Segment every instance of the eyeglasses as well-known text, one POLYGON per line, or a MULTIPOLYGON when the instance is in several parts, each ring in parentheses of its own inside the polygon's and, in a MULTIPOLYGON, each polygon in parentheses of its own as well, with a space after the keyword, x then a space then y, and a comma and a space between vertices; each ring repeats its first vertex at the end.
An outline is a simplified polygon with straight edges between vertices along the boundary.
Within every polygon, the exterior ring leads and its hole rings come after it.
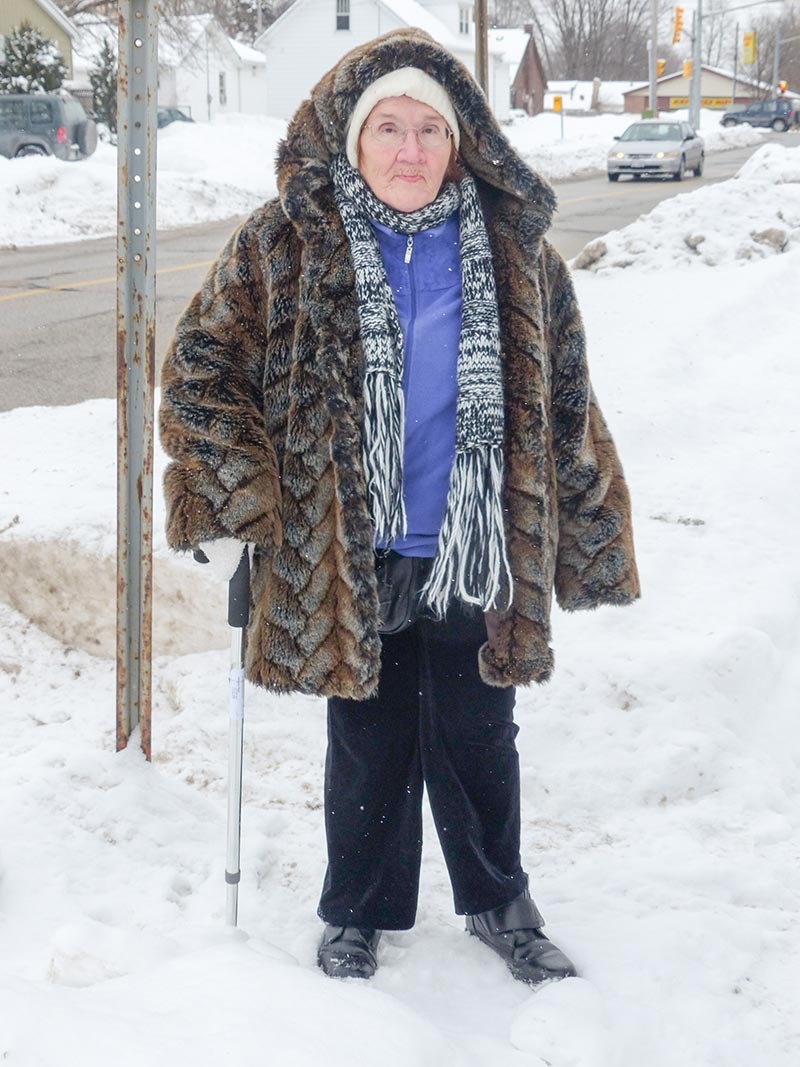
POLYGON ((385 121, 378 124, 365 125, 364 129, 368 130, 373 140, 380 145, 400 149, 404 144, 409 130, 413 131, 416 136, 419 146, 423 149, 436 149, 444 147, 452 136, 452 131, 447 127, 434 122, 428 123, 421 127, 401 127, 396 122, 385 121))

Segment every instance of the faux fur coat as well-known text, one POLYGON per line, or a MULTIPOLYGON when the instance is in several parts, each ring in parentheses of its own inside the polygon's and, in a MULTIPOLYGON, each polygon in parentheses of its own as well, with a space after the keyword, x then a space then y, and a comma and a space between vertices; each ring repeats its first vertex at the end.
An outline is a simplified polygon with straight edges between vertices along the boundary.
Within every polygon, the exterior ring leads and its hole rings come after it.
POLYGON ((320 81, 291 123, 278 155, 278 198, 259 209, 234 234, 178 324, 162 373, 161 440, 172 461, 165 475, 168 541, 178 551, 224 536, 256 543, 246 661, 247 677, 266 688, 364 699, 378 691, 380 659, 372 526, 367 507, 361 448, 363 359, 350 251, 334 200, 328 162, 344 148, 348 118, 360 94, 373 80, 398 67, 419 66, 446 87, 459 118, 461 163, 474 173, 484 208, 498 288, 505 398, 505 504, 507 545, 514 583, 513 601, 478 654, 483 680, 497 686, 545 681, 553 670, 549 621, 552 596, 567 610, 628 603, 640 594, 632 541, 629 495, 612 439, 590 388, 581 320, 567 268, 544 238, 555 204, 553 191, 512 150, 470 74, 455 58, 418 29, 395 31, 350 52, 320 81))

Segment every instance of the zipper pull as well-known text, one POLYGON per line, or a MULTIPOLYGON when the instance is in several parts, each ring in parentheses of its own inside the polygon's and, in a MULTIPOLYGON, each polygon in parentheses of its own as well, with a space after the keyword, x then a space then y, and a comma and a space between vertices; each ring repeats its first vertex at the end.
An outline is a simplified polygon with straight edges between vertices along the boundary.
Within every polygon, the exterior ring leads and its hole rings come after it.
POLYGON ((407 245, 405 254, 404 259, 405 264, 409 264, 411 259, 413 248, 413 235, 409 234, 407 237, 407 245))

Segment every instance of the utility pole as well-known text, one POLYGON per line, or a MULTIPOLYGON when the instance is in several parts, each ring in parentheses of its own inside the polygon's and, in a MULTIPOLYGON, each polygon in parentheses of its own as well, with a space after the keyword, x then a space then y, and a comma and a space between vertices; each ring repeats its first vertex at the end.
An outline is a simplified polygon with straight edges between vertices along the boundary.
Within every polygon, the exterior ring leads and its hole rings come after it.
POLYGON ((488 21, 487 0, 475 0, 475 47, 476 51, 475 66, 475 73, 476 79, 488 101, 489 97, 488 58, 488 21))
POLYGON ((700 115, 702 96, 702 22, 703 18, 702 5, 702 0, 698 0, 693 21, 693 39, 692 75, 690 91, 690 100, 689 121, 694 129, 698 129, 700 124, 700 115))
POLYGON ((116 748, 126 748, 131 732, 139 726, 141 747, 149 761, 151 754, 152 631, 152 536, 155 330, 157 59, 158 6, 156 0, 119 0, 117 287, 116 291, 117 345, 117 507, 116 748))
POLYGON ((739 43, 739 24, 737 21, 735 29, 734 67, 733 72, 732 98, 731 103, 734 107, 736 103, 736 95, 738 71, 739 43))
POLYGON ((657 71, 658 33, 658 0, 651 0, 651 33, 649 44, 648 66, 649 70, 649 108, 652 118, 658 118, 657 93, 657 71))
POLYGON ((777 100, 780 93, 779 81, 781 81, 780 76, 780 66, 781 44, 788 43, 800 40, 800 35, 794 35, 790 37, 780 38, 779 33, 779 27, 776 25, 776 38, 774 52, 773 85, 773 98, 777 100))
POLYGON ((773 99, 777 100, 779 94, 778 83, 780 79, 780 65, 781 39, 779 35, 779 27, 776 23, 776 33, 774 49, 773 82, 773 99))

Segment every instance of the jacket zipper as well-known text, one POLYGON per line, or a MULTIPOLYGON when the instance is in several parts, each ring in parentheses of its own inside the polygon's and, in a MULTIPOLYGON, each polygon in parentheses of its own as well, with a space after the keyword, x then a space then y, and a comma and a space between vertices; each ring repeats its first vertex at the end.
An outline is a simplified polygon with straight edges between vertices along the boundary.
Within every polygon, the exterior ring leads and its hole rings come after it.
POLYGON ((413 250, 413 235, 409 234, 407 237, 407 244, 404 259, 406 265, 410 263, 413 250))

